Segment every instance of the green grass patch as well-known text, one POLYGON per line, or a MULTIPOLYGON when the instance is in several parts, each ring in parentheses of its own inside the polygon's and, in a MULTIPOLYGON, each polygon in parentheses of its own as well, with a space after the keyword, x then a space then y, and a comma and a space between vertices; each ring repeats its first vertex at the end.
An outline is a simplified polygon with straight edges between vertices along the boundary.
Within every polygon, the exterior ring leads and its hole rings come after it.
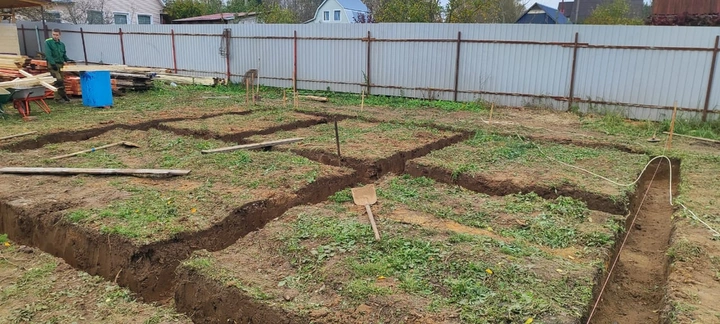
POLYGON ((579 189, 611 196, 619 201, 627 200, 627 193, 635 189, 631 187, 618 187, 598 177, 560 163, 558 161, 582 168, 621 183, 632 183, 648 161, 648 156, 641 154, 631 154, 608 148, 595 148, 549 143, 534 143, 515 136, 503 136, 479 131, 470 140, 432 152, 426 156, 411 161, 420 165, 438 167, 446 170, 456 179, 461 175, 476 176, 480 175, 492 178, 512 179, 519 184, 539 184, 552 188, 558 188, 569 184, 579 189))
MULTIPOLYGON (((411 150, 453 135, 455 133, 409 124, 384 122, 374 123, 353 119, 346 119, 338 122, 338 133, 342 156, 364 160, 388 157, 402 150, 411 150)), ((327 153, 336 154, 337 150, 334 123, 325 123, 306 128, 278 132, 270 135, 258 135, 247 138, 252 142, 261 142, 280 138, 301 137, 305 139, 301 142, 292 144, 286 147, 322 151, 327 153)))

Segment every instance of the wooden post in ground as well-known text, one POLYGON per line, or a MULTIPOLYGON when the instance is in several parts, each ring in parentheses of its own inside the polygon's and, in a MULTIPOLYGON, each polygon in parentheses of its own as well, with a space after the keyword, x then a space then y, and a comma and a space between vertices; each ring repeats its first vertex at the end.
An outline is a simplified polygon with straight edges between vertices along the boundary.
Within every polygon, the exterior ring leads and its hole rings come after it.
POLYGON ((675 102, 672 116, 670 128, 668 141, 666 147, 666 149, 670 149, 672 144, 672 139, 676 117, 677 109, 677 102, 675 102))
POLYGON ((364 104, 365 92, 363 89, 361 92, 361 107, 360 111, 362 112, 364 108, 364 104))
POLYGON ((287 107, 287 101, 286 94, 287 90, 285 89, 283 89, 283 106, 286 107, 287 107))
POLYGON ((249 102, 249 93, 250 91, 249 86, 249 82, 247 78, 245 79, 246 91, 246 97, 245 104, 247 105, 249 102))
POLYGON ((491 103, 491 109, 490 111, 489 122, 488 121, 489 125, 492 121, 492 117, 494 108, 494 103, 491 103))

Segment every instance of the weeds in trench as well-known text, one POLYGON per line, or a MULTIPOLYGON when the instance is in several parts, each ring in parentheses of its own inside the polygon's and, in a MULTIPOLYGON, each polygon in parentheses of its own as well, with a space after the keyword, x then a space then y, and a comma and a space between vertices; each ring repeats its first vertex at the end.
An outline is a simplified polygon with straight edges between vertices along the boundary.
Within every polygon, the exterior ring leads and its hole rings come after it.
POLYGON ((667 250, 666 255, 670 258, 670 262, 672 263, 677 261, 682 262, 690 262, 695 259, 701 256, 704 252, 702 247, 689 241, 689 240, 685 238, 681 238, 673 243, 667 250))

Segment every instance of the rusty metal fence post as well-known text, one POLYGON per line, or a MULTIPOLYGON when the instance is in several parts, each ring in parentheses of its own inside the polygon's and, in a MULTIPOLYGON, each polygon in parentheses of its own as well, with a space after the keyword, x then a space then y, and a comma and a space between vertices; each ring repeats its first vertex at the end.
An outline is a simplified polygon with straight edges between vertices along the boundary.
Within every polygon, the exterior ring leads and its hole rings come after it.
POLYGON ((119 33, 118 33, 120 41, 121 52, 122 60, 123 65, 127 64, 126 63, 124 47, 123 35, 122 28, 119 28, 119 33))
POLYGON ((26 38, 24 25, 22 23, 20 28, 22 35, 23 46, 25 55, 30 56, 31 56, 28 52, 27 47, 27 43, 26 38))
POLYGON ((81 39, 83 51, 85 65, 89 64, 88 63, 87 53, 86 48, 85 40, 83 28, 80 28, 81 39))
POLYGON ((225 42, 227 43, 225 44, 226 50, 225 54, 226 62, 226 70, 227 77, 226 84, 230 85, 231 77, 231 62, 230 58, 231 52, 230 47, 232 34, 231 29, 227 28, 224 32, 226 37, 225 42))
POLYGON ((367 36, 367 47, 366 68, 366 87, 367 89, 366 94, 369 95, 371 94, 371 33, 372 32, 368 31, 367 36))
POLYGON ((171 43, 172 47, 173 65, 174 71, 177 75, 178 71, 178 67, 177 64, 176 53, 175 36, 174 29, 171 29, 171 43))
POLYGON ((297 91, 297 59, 298 43, 297 32, 295 29, 293 37, 293 81, 292 79, 293 85, 293 93, 294 95, 297 91))
POLYGON ((462 32, 458 31, 457 45, 456 56, 455 72, 454 87, 454 94, 453 99, 456 103, 457 101, 458 94, 459 72, 460 60, 461 38, 461 33, 462 32))
POLYGON ((570 84, 569 94, 568 107, 568 111, 571 111, 574 101, 574 91, 576 72, 577 55, 578 47, 578 32, 576 32, 574 37, 573 54, 571 73, 570 84))
POLYGON ((707 89, 704 106, 702 114, 702 120, 704 123, 707 119, 707 117, 709 110, 709 103, 711 96, 714 74, 716 66, 717 56, 719 48, 718 48, 720 40, 720 36, 716 36, 713 51, 710 71, 709 73, 709 77, 707 89))

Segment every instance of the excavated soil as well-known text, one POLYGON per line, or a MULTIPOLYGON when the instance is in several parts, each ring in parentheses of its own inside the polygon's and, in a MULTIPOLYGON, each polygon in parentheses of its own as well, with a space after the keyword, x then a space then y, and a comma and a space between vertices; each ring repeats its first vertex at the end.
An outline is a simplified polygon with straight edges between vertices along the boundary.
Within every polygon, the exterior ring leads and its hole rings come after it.
MULTIPOLYGON (((642 176, 640 184, 632 201, 631 211, 628 218, 626 231, 627 240, 620 251, 620 246, 625 236, 618 238, 616 251, 611 258, 608 269, 612 266, 612 262, 617 258, 617 263, 603 292, 591 322, 599 324, 630 323, 660 323, 665 306, 664 301, 668 271, 668 260, 667 251, 673 230, 672 214, 674 210, 669 201, 670 177, 672 173, 672 191, 674 196, 678 191, 680 163, 674 160, 670 169, 667 159, 660 159, 653 162, 642 176)), ((596 301, 605 278, 595 288, 596 301)))
POLYGON ((170 239, 142 246, 137 246, 127 238, 118 235, 102 233, 69 223, 64 220, 61 212, 75 206, 79 203, 71 199, 60 201, 46 200, 39 204, 33 204, 31 200, 21 199, 0 202, 0 233, 6 233, 11 239, 23 244, 37 247, 46 252, 62 258, 70 265, 94 275, 99 275, 109 280, 113 280, 139 294, 146 300, 156 301, 168 297, 173 288, 175 269, 181 260, 186 259, 194 250, 205 249, 212 251, 222 249, 248 233, 262 227, 268 221, 281 215, 285 210, 302 203, 323 201, 331 194, 354 183, 357 177, 350 175, 318 180, 300 191, 289 200, 285 198, 274 198, 252 202, 238 208, 220 222, 205 230, 191 233, 181 233, 170 239))

